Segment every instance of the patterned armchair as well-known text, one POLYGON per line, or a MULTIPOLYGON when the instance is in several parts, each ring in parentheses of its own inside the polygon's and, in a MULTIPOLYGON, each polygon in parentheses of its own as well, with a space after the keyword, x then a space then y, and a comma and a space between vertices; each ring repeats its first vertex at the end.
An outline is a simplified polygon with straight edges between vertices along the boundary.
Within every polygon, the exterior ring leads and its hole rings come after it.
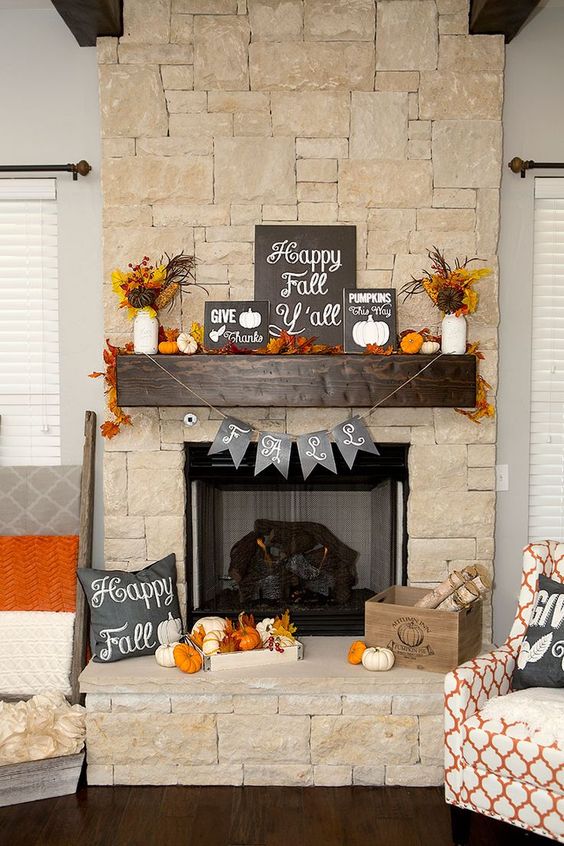
POLYGON ((511 678, 520 644, 527 627, 536 596, 539 573, 564 583, 564 543, 549 541, 529 545, 524 551, 522 581, 517 614, 508 638, 499 649, 463 664, 445 677, 445 799, 451 806, 453 839, 456 844, 468 843, 471 810, 496 818, 564 843, 564 752, 554 746, 541 746, 529 738, 524 724, 497 719, 484 719, 479 712, 489 699, 510 693, 511 678))

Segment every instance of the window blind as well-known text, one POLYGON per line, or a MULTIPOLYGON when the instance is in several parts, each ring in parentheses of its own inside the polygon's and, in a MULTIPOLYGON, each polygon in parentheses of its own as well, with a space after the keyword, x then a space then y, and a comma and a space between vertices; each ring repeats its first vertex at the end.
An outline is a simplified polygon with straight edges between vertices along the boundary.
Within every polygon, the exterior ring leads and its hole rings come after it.
POLYGON ((57 219, 56 183, 54 179, 0 179, 0 465, 60 465, 58 303, 57 219))
POLYGON ((529 522, 529 540, 564 539, 564 178, 535 178, 532 346, 532 366, 530 444, 529 522))

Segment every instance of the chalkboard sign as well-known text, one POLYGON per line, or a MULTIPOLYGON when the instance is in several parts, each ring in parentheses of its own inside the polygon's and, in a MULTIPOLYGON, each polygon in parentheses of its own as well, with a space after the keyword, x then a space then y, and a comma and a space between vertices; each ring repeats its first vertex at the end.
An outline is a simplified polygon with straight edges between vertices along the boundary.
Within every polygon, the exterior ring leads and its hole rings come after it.
POLYGON ((362 353, 368 344, 374 344, 385 348, 389 346, 396 347, 396 290, 391 288, 384 289, 345 289, 344 294, 344 352, 362 353))
POLYGON ((224 347, 230 342, 240 348, 251 349, 257 349, 266 345, 269 339, 268 329, 269 313, 269 302, 239 301, 224 301, 218 302, 206 301, 204 319, 204 346, 208 349, 220 349, 224 347))
POLYGON ((343 290, 356 284, 356 226, 343 226, 262 225, 255 227, 255 297, 270 301, 270 334, 277 338, 284 329, 292 335, 314 336, 322 343, 332 345, 341 344, 343 337, 343 290))

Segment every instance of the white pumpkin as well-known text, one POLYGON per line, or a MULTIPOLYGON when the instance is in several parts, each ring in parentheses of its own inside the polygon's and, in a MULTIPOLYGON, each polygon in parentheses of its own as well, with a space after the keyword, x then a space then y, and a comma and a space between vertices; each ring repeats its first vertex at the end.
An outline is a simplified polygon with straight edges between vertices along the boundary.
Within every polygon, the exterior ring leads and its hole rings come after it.
POLYGON ((169 612, 167 620, 161 622, 157 628, 157 638, 160 644, 169 644, 174 642, 178 642, 182 634, 182 622, 180 618, 173 618, 171 613, 169 612))
POLYGON ((206 656, 216 654, 219 650, 220 644, 224 636, 224 632, 217 630, 207 631, 203 639, 202 650, 206 656))
POLYGON ((263 646, 267 643, 271 635, 271 629, 274 622, 274 618, 265 618, 256 624, 256 628, 259 633, 260 634, 263 646))
POLYGON ((374 321, 370 314, 366 321, 359 321, 353 326, 352 333, 353 340, 359 347, 365 347, 369 344, 375 344, 381 347, 388 342, 390 335, 389 327, 385 322, 379 321, 374 321))
POLYGON ((424 341, 419 351, 421 355, 422 354, 433 354, 440 349, 440 343, 433 341, 424 341))
POLYGON ((198 346, 197 342, 190 334, 186 333, 180 333, 177 339, 177 345, 180 352, 184 354, 191 355, 197 352, 198 346))
POLYGON ((160 666, 170 668, 175 667, 174 648, 178 645, 178 642, 167 644, 161 644, 157 649, 154 655, 156 661, 160 666))
POLYGON ((224 618, 213 616, 203 617, 194 623, 191 633, 195 634, 199 627, 203 627, 206 636, 209 632, 216 631, 222 633, 224 632, 227 620, 224 618))
POLYGON ((261 314, 249 308, 248 310, 241 313, 239 317, 239 322, 242 327, 248 329, 252 329, 256 328, 260 325, 261 321, 261 314))
POLYGON ((392 651, 386 648, 370 647, 363 652, 362 659, 363 666, 368 670, 374 672, 381 672, 390 670, 395 662, 395 657, 392 651))

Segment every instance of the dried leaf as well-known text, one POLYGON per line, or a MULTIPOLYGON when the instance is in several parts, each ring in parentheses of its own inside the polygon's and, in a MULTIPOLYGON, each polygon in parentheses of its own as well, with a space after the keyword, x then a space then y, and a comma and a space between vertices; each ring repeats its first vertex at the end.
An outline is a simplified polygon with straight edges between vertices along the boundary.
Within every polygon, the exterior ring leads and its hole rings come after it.
POLYGON ((364 354, 367 355, 378 355, 389 356, 393 354, 393 346, 389 346, 385 348, 376 344, 368 344, 365 349, 364 354))
POLYGON ((108 439, 112 439, 114 437, 119 433, 120 429, 120 425, 113 421, 107 421, 102 424, 100 428, 102 436, 108 439))

